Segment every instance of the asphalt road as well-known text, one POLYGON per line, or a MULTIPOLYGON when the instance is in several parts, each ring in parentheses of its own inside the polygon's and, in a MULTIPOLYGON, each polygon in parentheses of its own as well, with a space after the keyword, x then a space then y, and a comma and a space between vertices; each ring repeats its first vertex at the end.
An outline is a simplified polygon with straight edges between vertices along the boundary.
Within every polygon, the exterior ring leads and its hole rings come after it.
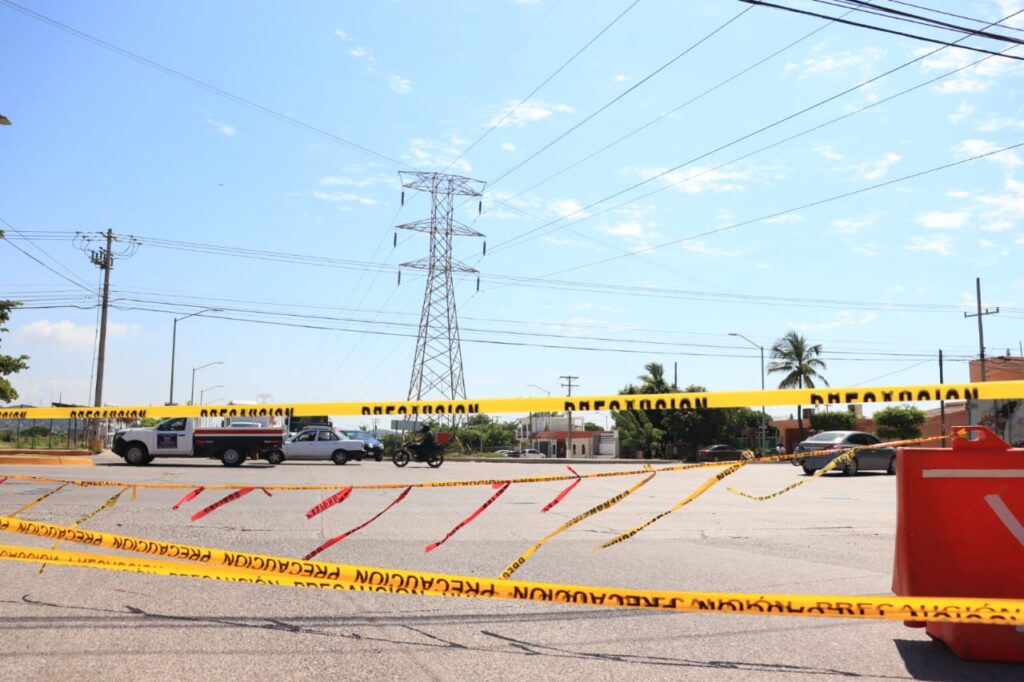
MULTIPOLYGON (((1024 666, 963 662, 918 630, 893 622, 643 612, 546 604, 276 588, 49 566, 0 563, 1 679, 320 679, 332 673, 367 679, 446 680, 819 679, 1021 680, 1024 666)), ((596 545, 677 503, 712 473, 704 471, 662 474, 625 501, 549 542, 515 576, 525 580, 639 588, 777 593, 889 595, 895 520, 895 478, 883 474, 829 475, 768 502, 755 502, 728 493, 722 485, 628 541, 598 552, 596 545)), ((481 516, 433 553, 423 551, 494 493, 487 487, 417 489, 382 518, 317 557, 326 561, 428 571, 494 576, 523 551, 562 522, 630 487, 635 477, 585 480, 552 512, 538 513, 566 484, 515 485, 481 516)), ((356 491, 346 502, 308 522, 304 512, 330 493, 278 492, 271 499, 255 492, 192 524, 187 517, 220 496, 208 491, 179 511, 170 510, 182 491, 141 490, 133 503, 128 496, 85 524, 89 529, 298 558, 330 537, 364 522, 394 499, 398 491, 356 491)), ((212 462, 164 461, 139 469, 110 461, 97 467, 4 467, 0 473, 149 482, 268 484, 346 484, 515 477, 564 472, 564 463, 449 462, 436 471, 416 464, 401 471, 388 462, 287 464, 276 467, 250 463, 233 470, 212 462)), ((23 518, 67 524, 101 505, 116 489, 69 487, 26 512, 23 518)), ((760 495, 802 478, 798 467, 758 464, 726 480, 731 485, 760 495)), ((55 486, 9 480, 0 487, 0 512, 9 513, 55 486)), ((573 464, 582 473, 623 469, 619 463, 573 464)), ((46 546, 40 539, 9 535, 1 543, 46 546)))

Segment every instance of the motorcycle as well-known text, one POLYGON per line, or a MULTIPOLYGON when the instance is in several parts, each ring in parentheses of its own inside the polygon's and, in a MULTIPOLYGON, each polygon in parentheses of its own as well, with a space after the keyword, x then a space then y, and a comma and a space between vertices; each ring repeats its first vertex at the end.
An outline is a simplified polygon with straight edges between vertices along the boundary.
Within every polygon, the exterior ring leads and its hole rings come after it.
POLYGON ((438 468, 443 464, 445 451, 448 443, 448 433, 438 433, 433 446, 424 452, 414 447, 414 443, 407 441, 393 456, 393 463, 398 467, 404 467, 412 461, 425 462, 432 468, 438 468))

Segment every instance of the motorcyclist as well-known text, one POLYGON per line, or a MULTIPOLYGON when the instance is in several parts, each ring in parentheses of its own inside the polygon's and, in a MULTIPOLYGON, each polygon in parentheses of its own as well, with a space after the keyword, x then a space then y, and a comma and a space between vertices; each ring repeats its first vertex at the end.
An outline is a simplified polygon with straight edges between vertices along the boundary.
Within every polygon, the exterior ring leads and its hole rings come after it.
POLYGON ((420 438, 419 442, 413 446, 414 451, 416 455, 417 460, 426 460, 435 447, 435 438, 429 423, 424 423, 418 431, 420 438))

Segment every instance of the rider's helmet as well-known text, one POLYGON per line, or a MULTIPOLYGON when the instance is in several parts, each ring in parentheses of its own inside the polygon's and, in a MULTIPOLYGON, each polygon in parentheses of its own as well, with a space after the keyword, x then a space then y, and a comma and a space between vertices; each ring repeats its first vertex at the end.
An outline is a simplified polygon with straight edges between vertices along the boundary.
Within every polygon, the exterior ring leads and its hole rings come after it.
POLYGON ((431 427, 429 423, 425 423, 420 427, 419 432, 423 433, 427 433, 431 431, 431 427))

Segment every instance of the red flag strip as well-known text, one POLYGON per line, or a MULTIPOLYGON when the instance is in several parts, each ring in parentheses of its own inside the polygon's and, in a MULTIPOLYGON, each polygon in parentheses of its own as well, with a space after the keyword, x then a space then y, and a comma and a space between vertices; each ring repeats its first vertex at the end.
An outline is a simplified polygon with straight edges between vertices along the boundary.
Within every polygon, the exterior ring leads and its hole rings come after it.
POLYGON ((190 520, 195 521, 221 507, 246 495, 254 490, 254 487, 246 487, 228 495, 200 511, 193 515, 190 520))
POLYGON ((190 501, 196 497, 204 491, 206 487, 200 486, 185 495, 181 500, 172 507, 172 510, 176 510, 180 508, 180 506, 190 501))
POLYGON ((266 496, 271 497, 273 496, 271 492, 265 488, 261 487, 260 489, 266 496))
POLYGON ((3 477, 0 477, 0 484, 1 484, 7 481, 9 477, 5 476, 1 476, 3 477))
POLYGON ((394 500, 380 512, 362 524, 346 532, 327 541, 304 557, 306 561, 310 560, 326 549, 343 540, 350 535, 365 527, 374 521, 405 498, 412 488, 410 485, 394 500))
POLYGON ((541 513, 545 513, 555 506, 575 487, 583 480, 578 473, 569 466, 566 466, 568 470, 578 478, 561 492, 552 500, 542 508, 541 513))
POLYGON ((451 537, 476 518, 505 492, 509 487, 511 483, 505 482, 498 491, 472 514, 458 524, 443 538, 439 541, 425 547, 425 552, 430 552, 446 542, 451 537))
POLYGON ((353 488, 350 486, 341 489, 336 493, 327 498, 306 512, 307 520, 344 501, 351 493, 353 488))

